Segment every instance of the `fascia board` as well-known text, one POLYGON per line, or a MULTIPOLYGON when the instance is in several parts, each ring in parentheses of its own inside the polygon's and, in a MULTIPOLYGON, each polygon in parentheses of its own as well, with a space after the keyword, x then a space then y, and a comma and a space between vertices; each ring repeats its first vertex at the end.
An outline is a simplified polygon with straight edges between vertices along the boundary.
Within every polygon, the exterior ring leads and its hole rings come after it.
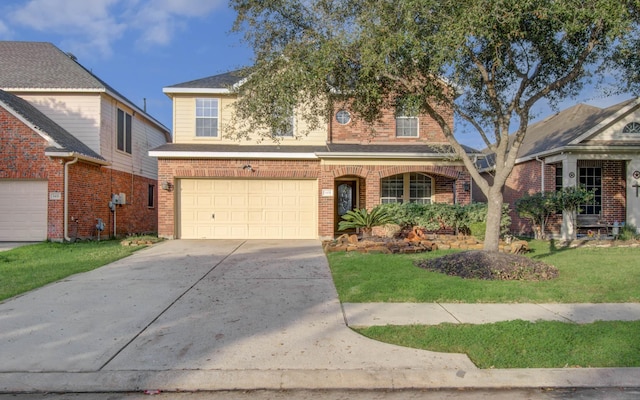
POLYGON ((313 160, 319 158, 313 153, 282 153, 260 152, 213 152, 191 151, 149 151, 149 156, 161 158, 192 158, 196 159, 201 158, 224 159, 275 159, 306 160, 313 160))
POLYGON ((163 93, 168 94, 231 94, 235 92, 226 88, 175 88, 167 87, 163 89, 163 93))

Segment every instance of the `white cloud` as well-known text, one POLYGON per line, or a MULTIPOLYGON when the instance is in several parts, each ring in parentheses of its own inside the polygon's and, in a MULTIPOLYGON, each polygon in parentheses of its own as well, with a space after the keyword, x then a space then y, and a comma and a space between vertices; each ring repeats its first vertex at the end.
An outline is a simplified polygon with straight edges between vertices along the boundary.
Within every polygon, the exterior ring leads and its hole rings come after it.
POLYGON ((138 37, 131 40, 147 47, 168 44, 179 30, 188 28, 188 19, 206 17, 214 10, 227 3, 223 0, 47 0, 30 0, 25 3, 16 1, 4 24, 0 19, 0 37, 9 35, 11 31, 10 27, 28 28, 37 31, 51 33, 61 36, 61 44, 68 50, 77 55, 109 57, 113 52, 113 48, 116 42, 124 38, 127 33, 138 33, 138 37))
POLYGON ((158 1, 149 1, 138 10, 136 17, 137 22, 136 27, 141 30, 142 34, 138 41, 141 45, 163 45, 169 43, 176 31, 186 28, 188 18, 205 17, 216 9, 225 4, 225 0, 160 0, 158 1))
POLYGON ((15 10, 11 16, 13 22, 25 27, 44 32, 50 32, 61 35, 66 38, 65 41, 72 44, 73 51, 81 53, 92 53, 97 49, 102 56, 109 56, 112 51, 111 46, 114 41, 122 37, 126 29, 126 25, 118 20, 117 15, 112 14, 112 7, 118 4, 120 0, 31 0, 25 5, 15 10))

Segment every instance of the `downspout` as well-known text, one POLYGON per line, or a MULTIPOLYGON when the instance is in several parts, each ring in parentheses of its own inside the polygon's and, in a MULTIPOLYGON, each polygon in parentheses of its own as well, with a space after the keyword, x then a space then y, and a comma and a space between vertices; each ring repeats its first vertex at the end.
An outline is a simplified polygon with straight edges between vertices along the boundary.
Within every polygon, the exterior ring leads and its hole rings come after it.
POLYGON ((64 241, 72 241, 68 235, 68 205, 69 201, 68 196, 68 186, 69 188, 68 180, 69 182, 68 175, 69 165, 77 163, 79 159, 77 157, 73 160, 65 163, 64 168, 64 209, 63 216, 64 222, 63 220, 64 228, 64 241))
POLYGON ((544 193, 545 191, 545 171, 544 169, 545 161, 540 159, 537 155, 535 159, 541 163, 541 193, 544 193))

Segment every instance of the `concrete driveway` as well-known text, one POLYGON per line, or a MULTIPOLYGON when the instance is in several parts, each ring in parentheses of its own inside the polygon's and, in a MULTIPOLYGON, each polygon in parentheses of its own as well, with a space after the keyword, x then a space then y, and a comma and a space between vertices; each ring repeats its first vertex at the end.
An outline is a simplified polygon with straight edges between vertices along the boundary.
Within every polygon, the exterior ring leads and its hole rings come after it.
POLYGON ((476 368, 465 355, 435 353, 379 343, 356 334, 346 326, 325 256, 318 241, 201 241, 173 240, 140 251, 127 258, 90 272, 76 275, 0 304, 0 391, 132 391, 144 389, 181 390, 383 387, 415 387, 448 379, 459 379, 476 368))

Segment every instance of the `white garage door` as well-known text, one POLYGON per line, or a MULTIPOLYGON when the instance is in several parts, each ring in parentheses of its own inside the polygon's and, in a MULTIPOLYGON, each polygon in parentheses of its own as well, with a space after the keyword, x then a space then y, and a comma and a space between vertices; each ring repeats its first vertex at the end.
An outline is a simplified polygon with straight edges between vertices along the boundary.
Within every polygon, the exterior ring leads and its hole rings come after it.
POLYGON ((185 239, 317 239, 317 180, 247 180, 181 179, 178 186, 179 237, 185 239))
POLYGON ((0 181, 0 241, 41 241, 47 239, 47 197, 48 185, 46 181, 0 181))

